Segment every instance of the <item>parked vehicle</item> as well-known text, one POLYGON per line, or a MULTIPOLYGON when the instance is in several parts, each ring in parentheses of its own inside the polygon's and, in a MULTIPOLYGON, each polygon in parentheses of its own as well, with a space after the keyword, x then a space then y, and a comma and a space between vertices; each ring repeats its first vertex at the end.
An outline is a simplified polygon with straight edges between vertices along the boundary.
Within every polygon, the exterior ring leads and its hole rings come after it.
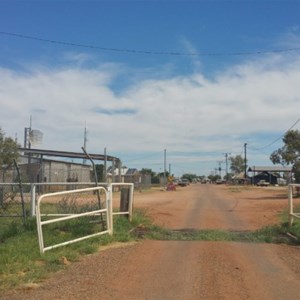
POLYGON ((178 182, 178 186, 180 186, 184 187, 188 185, 190 184, 188 183, 190 183, 188 179, 183 179, 178 182))
POLYGON ((225 184, 226 182, 226 181, 221 179, 217 179, 216 182, 216 184, 225 184))
POLYGON ((257 184, 257 186, 269 186, 270 183, 265 180, 260 180, 257 184))

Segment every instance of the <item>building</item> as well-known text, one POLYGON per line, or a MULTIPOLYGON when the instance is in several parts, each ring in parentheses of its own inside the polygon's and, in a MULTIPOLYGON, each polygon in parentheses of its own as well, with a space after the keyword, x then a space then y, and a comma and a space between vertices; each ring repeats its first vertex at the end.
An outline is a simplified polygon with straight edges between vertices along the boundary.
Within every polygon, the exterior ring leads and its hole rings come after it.
POLYGON ((18 164, 24 182, 41 183, 50 183, 79 182, 92 182, 92 169, 91 165, 79 163, 49 159, 43 158, 43 159, 32 157, 30 158, 22 156, 18 164))
POLYGON ((107 169, 108 180, 113 182, 114 178, 119 178, 120 182, 125 183, 133 183, 135 187, 140 187, 151 186, 151 175, 143 174, 137 169, 135 168, 128 168, 124 166, 121 169, 121 174, 119 169, 111 167, 107 169))
POLYGON ((265 180, 265 181, 275 185, 276 184, 280 184, 284 182, 288 183, 292 181, 292 166, 284 166, 278 165, 280 166, 257 166, 249 167, 248 172, 252 172, 251 182, 252 184, 256 184, 261 180, 265 180))

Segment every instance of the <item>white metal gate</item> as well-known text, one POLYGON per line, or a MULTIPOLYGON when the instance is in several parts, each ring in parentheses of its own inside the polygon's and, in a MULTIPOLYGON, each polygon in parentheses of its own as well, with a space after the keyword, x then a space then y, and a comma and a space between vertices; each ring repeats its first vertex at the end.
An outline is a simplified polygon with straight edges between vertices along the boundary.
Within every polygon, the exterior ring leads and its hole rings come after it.
POLYGON ((300 189, 300 184, 289 184, 288 189, 288 194, 289 212, 289 224, 291 227, 292 223, 293 225, 294 217, 299 218, 300 218, 300 213, 295 213, 294 210, 293 196, 293 192, 294 188, 299 187, 300 189))
POLYGON ((38 235, 39 242, 40 252, 43 253, 48 250, 73 243, 93 237, 105 234, 112 234, 110 213, 111 209, 110 205, 110 201, 107 190, 103 187, 93 187, 95 188, 90 188, 59 192, 55 193, 45 194, 39 197, 37 202, 36 209, 36 215, 38 235), (45 225, 58 222, 69 220, 86 216, 101 215, 106 214, 107 226, 106 230, 101 231, 93 234, 88 235, 61 243, 56 244, 45 247, 44 244, 43 230, 42 229, 45 225), (93 192, 97 193, 101 191, 105 192, 105 208, 82 213, 74 214, 43 214, 41 211, 41 202, 48 198, 79 193, 88 193, 93 192), (41 219, 50 218, 50 219, 44 221, 41 219))
POLYGON ((130 222, 132 219, 133 201, 133 197, 134 185, 131 183, 113 183, 108 185, 90 188, 80 189, 73 190, 53 193, 45 194, 39 197, 36 204, 36 215, 38 235, 39 245, 41 253, 55 248, 84 240, 93 237, 105 234, 113 235, 113 215, 127 215, 130 222), (45 247, 44 244, 43 230, 43 226, 54 223, 73 219, 88 216, 99 215, 99 216, 103 214, 105 215, 106 219, 107 229, 99 232, 61 243, 55 244, 45 247), (49 198, 80 193, 90 193, 92 192, 97 193, 101 191, 105 193, 105 208, 82 213, 62 214, 46 214, 41 211, 41 204, 44 200, 49 198), (118 187, 120 188, 125 187, 129 188, 129 200, 128 211, 118 212, 113 210, 113 187, 118 187), (45 218, 49 218, 46 221, 45 218))

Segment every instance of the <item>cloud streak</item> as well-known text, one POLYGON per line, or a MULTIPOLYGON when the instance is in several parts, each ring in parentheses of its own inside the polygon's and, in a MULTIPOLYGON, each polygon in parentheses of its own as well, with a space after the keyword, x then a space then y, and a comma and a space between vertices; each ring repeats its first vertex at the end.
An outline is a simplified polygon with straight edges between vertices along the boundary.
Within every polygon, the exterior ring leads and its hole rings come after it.
POLYGON ((115 115, 135 115, 137 112, 137 110, 128 108, 119 108, 113 109, 97 108, 97 107, 93 109, 93 111, 99 114, 108 115, 112 116, 115 115))

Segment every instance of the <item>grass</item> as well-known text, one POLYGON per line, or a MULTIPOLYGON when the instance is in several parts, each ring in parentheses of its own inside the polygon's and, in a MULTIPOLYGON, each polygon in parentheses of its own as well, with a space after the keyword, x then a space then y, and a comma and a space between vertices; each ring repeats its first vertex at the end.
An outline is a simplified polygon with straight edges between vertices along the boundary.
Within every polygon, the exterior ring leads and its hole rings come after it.
MULTIPOLYGON (((5 227, 1 225, 7 220, 1 219, 0 228, 0 291, 13 288, 23 284, 33 283, 37 283, 47 277, 49 273, 52 273, 66 267, 66 262, 73 262, 79 260, 82 255, 93 253, 99 250, 100 246, 115 242, 127 242, 137 238, 129 233, 133 225, 128 222, 124 217, 119 216, 115 218, 114 227, 114 236, 104 235, 48 251, 41 255, 39 249, 35 219, 28 219, 25 228, 22 224, 21 220, 15 220, 5 227)), ((75 223, 74 220, 59 229, 54 226, 49 226, 45 232, 45 247, 48 244, 59 243, 67 239, 75 238, 94 229, 87 225, 86 220, 75 223)), ((94 227, 100 225, 94 223, 94 227)))
POLYGON ((246 242, 275 243, 300 244, 300 222, 296 222, 292 227, 288 227, 287 223, 283 223, 279 225, 265 227, 256 231, 235 231, 237 232, 218 230, 195 230, 189 229, 177 230, 173 230, 152 226, 150 230, 145 230, 144 236, 147 238, 157 240, 180 241, 203 241, 242 242, 246 242), (289 233, 293 235, 294 239, 288 236, 289 233))
MULTIPOLYGON (((104 235, 48 251, 42 256, 39 251, 36 227, 36 222, 34 218, 28 219, 24 227, 20 219, 8 222, 8 219, 0 218, 0 291, 17 287, 21 285, 38 283, 46 278, 52 273, 65 268, 68 263, 77 261, 84 255, 96 252, 103 246, 115 242, 127 242, 143 238, 158 240, 179 241, 222 241, 231 242, 235 241, 246 242, 287 243, 294 243, 299 244, 300 238, 300 220, 296 220, 293 226, 289 227, 286 222, 275 226, 269 226, 253 232, 231 232, 219 230, 195 230, 191 229, 173 230, 157 226, 152 223, 145 210, 135 210, 131 224, 124 216, 118 216, 114 218, 114 236, 104 235), (291 240, 287 235, 288 232, 294 235, 298 240, 291 240)), ((76 219, 59 227, 50 225, 45 232, 45 243, 57 243, 70 238, 75 238, 99 229, 99 223, 91 222, 87 219, 83 218, 79 221, 76 219)))

